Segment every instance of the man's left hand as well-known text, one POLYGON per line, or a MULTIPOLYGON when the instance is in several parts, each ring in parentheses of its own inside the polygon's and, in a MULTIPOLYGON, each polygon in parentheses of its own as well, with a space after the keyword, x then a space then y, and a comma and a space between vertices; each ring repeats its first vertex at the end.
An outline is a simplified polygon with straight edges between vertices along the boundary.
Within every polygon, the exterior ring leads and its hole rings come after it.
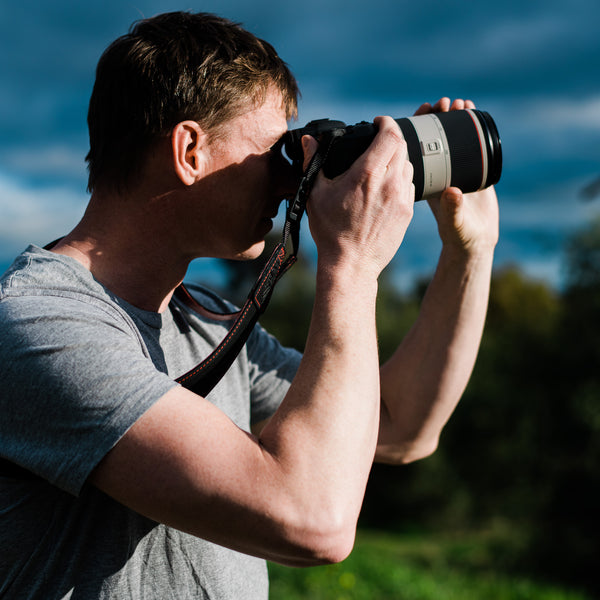
MULTIPOLYGON (((494 248, 498 240, 498 228, 499 215, 497 197, 493 187, 464 195, 461 190, 454 186, 443 191, 439 198, 428 199, 429 204, 436 219, 441 240, 445 247, 472 254, 482 250, 490 250, 494 248)), ((425 102, 414 114, 420 115, 438 112, 446 112, 451 110, 474 109, 475 105, 472 101, 459 99, 452 101, 446 96, 433 105, 425 102)))

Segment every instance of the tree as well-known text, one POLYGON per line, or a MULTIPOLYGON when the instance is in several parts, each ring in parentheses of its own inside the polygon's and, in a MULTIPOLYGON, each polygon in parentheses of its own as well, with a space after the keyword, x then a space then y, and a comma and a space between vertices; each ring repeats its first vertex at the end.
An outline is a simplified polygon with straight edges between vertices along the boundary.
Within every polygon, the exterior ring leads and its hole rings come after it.
POLYGON ((563 297, 563 311, 557 338, 560 351, 553 367, 561 373, 561 381, 554 393, 557 397, 556 434, 548 452, 553 467, 550 477, 552 483, 544 509, 538 516, 537 538, 533 546, 533 554, 538 565, 545 570, 550 569, 564 579, 586 585, 596 593, 600 592, 600 587, 595 572, 600 551, 600 419, 600 218, 571 237, 566 249, 566 287, 563 297))

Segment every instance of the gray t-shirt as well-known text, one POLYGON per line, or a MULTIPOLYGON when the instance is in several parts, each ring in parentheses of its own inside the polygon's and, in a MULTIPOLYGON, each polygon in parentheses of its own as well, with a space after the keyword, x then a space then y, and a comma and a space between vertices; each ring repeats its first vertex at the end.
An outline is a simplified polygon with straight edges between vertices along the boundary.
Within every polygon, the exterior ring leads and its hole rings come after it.
MULTIPOLYGON (((30 245, 0 280, 0 361, 2 377, 0 396, 0 455, 41 477, 30 480, 0 476, 0 597, 8 599, 184 599, 266 599, 269 593, 265 561, 232 551, 149 520, 117 503, 85 481, 92 470, 132 425, 158 399, 177 384, 173 381, 201 361, 223 338, 230 323, 206 320, 174 299, 163 314, 140 310, 112 294, 76 261, 30 245)), ((284 396, 301 358, 297 352, 284 348, 257 325, 232 368, 207 397, 243 429, 272 415, 284 396)), ((207 290, 192 288, 197 300, 212 310, 228 312, 232 307, 207 290)))

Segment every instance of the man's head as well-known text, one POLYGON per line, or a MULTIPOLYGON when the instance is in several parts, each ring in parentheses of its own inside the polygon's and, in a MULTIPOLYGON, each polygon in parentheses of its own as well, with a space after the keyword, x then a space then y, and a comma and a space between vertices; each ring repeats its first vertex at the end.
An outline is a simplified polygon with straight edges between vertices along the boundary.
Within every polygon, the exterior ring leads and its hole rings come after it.
POLYGON ((119 38, 108 47, 99 61, 88 116, 90 150, 86 158, 89 168, 89 190, 124 190, 134 182, 154 144, 171 133, 174 126, 185 120, 197 121, 208 135, 218 135, 220 127, 254 103, 260 104, 274 85, 281 93, 287 118, 295 117, 298 91, 295 79, 269 43, 259 39, 236 24, 211 14, 176 12, 159 15, 136 23, 129 33, 119 38))

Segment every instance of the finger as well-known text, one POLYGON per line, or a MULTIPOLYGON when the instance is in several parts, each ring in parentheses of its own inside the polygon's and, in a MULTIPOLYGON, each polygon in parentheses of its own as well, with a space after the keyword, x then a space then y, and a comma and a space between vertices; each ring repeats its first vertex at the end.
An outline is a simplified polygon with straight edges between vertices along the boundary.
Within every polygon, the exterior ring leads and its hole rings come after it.
POLYGON ((465 107, 465 101, 462 99, 455 99, 452 103, 450 110, 463 110, 465 107))
POLYGON ((406 181, 411 183, 413 190, 412 194, 414 199, 414 185, 412 185, 414 175, 414 168, 412 164, 408 159, 407 153, 403 153, 402 163, 403 169, 403 175, 406 181))
POLYGON ((436 102, 433 107, 433 112, 448 112, 450 108, 451 103, 450 98, 447 97, 443 97, 436 102))
POLYGON ((427 102, 423 104, 415 111, 414 116, 422 115, 424 114, 428 114, 432 112, 432 108, 431 103, 427 102))
POLYGON ((475 103, 470 100, 465 100, 465 108, 470 109, 475 109, 475 103))
POLYGON ((363 170, 370 172, 387 169, 395 154, 399 151, 405 158, 407 154, 406 144, 402 134, 398 125, 391 117, 378 117, 373 121, 378 128, 378 132, 368 150, 354 163, 357 170, 363 170))
POLYGON ((305 135, 301 138, 301 142, 304 154, 303 168, 304 172, 308 167, 313 156, 316 152, 318 148, 318 143, 316 139, 309 135, 305 135))
POLYGON ((449 187, 443 191, 440 201, 440 206, 449 216, 454 217, 458 213, 462 206, 464 197, 462 191, 456 187, 449 187))
POLYGON ((390 161, 386 167, 386 174, 393 179, 397 176, 407 185, 412 183, 414 170, 412 164, 408 159, 407 151, 405 145, 401 144, 396 144, 396 150, 390 161))

